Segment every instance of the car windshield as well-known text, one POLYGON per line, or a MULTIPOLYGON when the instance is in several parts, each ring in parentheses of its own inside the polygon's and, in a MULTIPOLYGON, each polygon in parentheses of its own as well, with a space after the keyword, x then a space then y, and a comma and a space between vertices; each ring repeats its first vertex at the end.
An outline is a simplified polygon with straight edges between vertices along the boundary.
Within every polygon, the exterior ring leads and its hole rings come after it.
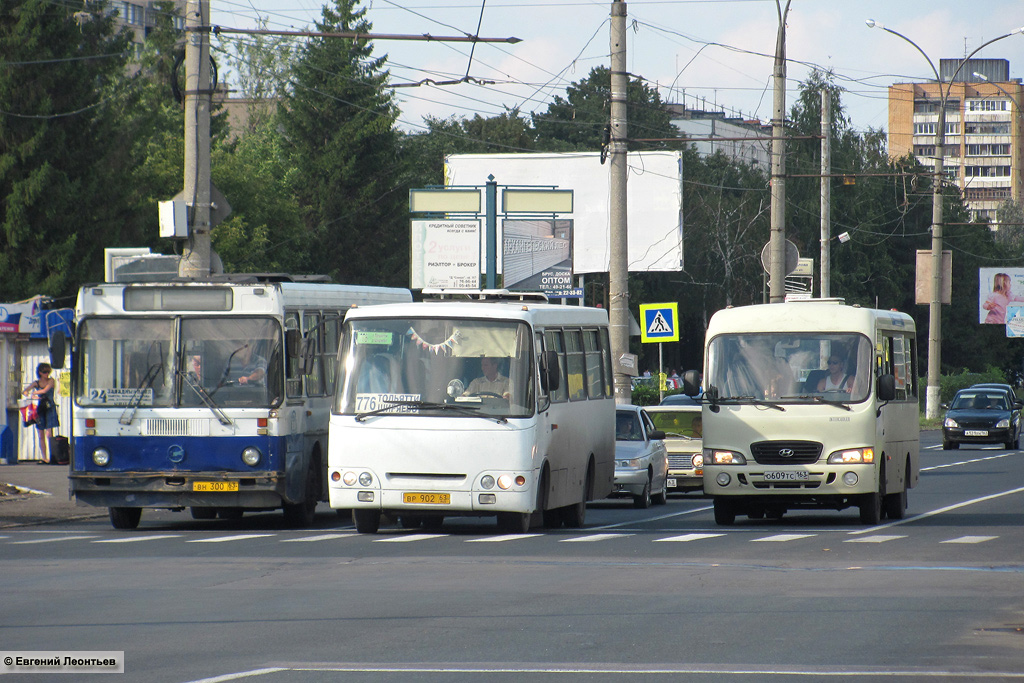
POLYGON ((340 360, 342 370, 334 407, 334 412, 348 415, 381 417, 389 415, 502 418, 531 416, 535 408, 534 381, 536 371, 529 327, 523 322, 513 321, 425 318, 404 319, 355 319, 346 322, 340 360))
POLYGON ((815 403, 825 401, 856 403, 866 399, 872 387, 873 371, 872 343, 865 335, 852 333, 743 333, 722 335, 713 339, 708 348, 708 371, 704 385, 718 394, 715 400, 740 403, 770 400, 774 403, 815 403))
POLYGON ((664 431, 669 438, 676 437, 681 437, 693 439, 702 439, 702 415, 700 410, 688 411, 660 411, 655 408, 647 408, 648 413, 652 420, 656 429, 664 431))
POLYGON ((616 418, 616 441, 643 441, 644 437, 638 413, 631 411, 617 411, 616 418))
POLYGON ((992 393, 974 392, 960 392, 955 398, 951 408, 955 410, 996 410, 1005 411, 1009 409, 1007 398, 1003 396, 992 393))

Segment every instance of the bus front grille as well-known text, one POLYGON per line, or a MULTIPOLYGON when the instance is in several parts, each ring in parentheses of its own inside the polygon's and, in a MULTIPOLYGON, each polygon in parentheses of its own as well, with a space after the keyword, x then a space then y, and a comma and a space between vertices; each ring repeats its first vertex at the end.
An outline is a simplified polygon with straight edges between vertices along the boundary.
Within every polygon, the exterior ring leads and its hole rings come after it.
POLYGON ((763 441, 751 444, 751 453, 758 464, 775 465, 798 465, 815 463, 819 459, 822 449, 822 444, 817 442, 803 441, 763 441))
POLYGON ((142 434, 148 436, 206 436, 210 434, 209 425, 209 420, 205 419, 173 418, 151 418, 142 421, 142 434))

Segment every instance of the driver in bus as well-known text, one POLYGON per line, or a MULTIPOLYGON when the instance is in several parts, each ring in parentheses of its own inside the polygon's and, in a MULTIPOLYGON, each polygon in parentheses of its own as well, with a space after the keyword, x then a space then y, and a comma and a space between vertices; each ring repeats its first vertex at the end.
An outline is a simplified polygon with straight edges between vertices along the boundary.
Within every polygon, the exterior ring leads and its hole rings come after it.
POLYGON ((498 372, 498 359, 493 357, 482 357, 480 362, 483 375, 471 381, 466 391, 469 395, 489 395, 498 396, 506 400, 510 400, 510 380, 498 372))
POLYGON ((243 347, 239 353, 239 361, 242 365, 237 382, 242 385, 249 384, 260 384, 264 380, 267 366, 267 362, 264 358, 254 351, 254 343, 250 342, 243 347))

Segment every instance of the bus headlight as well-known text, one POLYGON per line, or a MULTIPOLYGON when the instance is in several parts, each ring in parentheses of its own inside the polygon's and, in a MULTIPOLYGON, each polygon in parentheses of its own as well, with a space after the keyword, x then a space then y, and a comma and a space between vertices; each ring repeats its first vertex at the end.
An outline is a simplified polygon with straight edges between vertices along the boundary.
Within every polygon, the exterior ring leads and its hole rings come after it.
POLYGON ((732 451, 706 448, 703 451, 703 461, 712 465, 746 465, 746 458, 740 453, 732 451))
POLYGON ((103 467, 109 464, 110 458, 110 453, 104 448, 98 448, 93 451, 92 456, 93 462, 97 465, 103 467))
POLYGON ((847 449, 831 453, 827 461, 830 464, 870 464, 874 462, 874 450, 870 447, 847 449))
POLYGON ((509 474, 504 474, 498 477, 497 483, 499 488, 503 490, 508 490, 512 485, 512 478, 509 474))
POLYGON ((373 482, 373 478, 371 474, 367 472, 361 472, 358 477, 358 481, 361 486, 366 487, 370 486, 373 482))
POLYGON ((260 461, 261 457, 261 453, 259 449, 255 447, 247 447, 242 451, 241 458, 245 464, 251 467, 257 465, 260 461))
POLYGON ((346 471, 343 476, 343 483, 349 486, 352 486, 356 483, 357 477, 356 473, 350 471, 346 471))
POLYGON ((481 479, 480 484, 482 488, 487 490, 492 489, 495 485, 495 480, 493 476, 489 475, 484 475, 481 479))

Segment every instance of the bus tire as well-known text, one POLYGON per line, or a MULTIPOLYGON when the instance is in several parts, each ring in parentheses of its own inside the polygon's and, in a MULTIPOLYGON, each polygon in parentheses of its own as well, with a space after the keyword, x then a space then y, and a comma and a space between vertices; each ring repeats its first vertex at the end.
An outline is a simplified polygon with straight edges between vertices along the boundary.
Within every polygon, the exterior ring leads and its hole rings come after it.
POLYGON ((714 497, 713 502, 715 523, 721 526, 733 526, 736 516, 736 507, 733 502, 722 497, 714 497))
POLYGON ((889 519, 896 520, 904 518, 908 500, 908 493, 907 486, 910 480, 910 467, 908 462, 903 488, 899 492, 885 494, 883 502, 883 514, 889 519))
POLYGON ((883 504, 884 497, 881 490, 884 486, 885 474, 883 469, 880 473, 879 490, 874 492, 862 495, 859 504, 860 521, 864 524, 871 526, 877 525, 881 520, 884 509, 883 504))
POLYGON ((317 475, 316 459, 312 458, 307 470, 304 491, 304 500, 299 503, 284 503, 282 507, 286 523, 290 528, 306 528, 312 525, 315 519, 315 513, 319 495, 319 481, 317 475))
POLYGON ((142 512, 142 508, 124 507, 111 507, 109 510, 109 516, 112 527, 121 530, 125 530, 136 529, 140 522, 142 512))
POLYGON ((588 468, 580 500, 576 503, 563 508, 563 522, 566 528, 581 528, 585 525, 586 509, 586 503, 592 490, 593 472, 593 462, 588 464, 588 468))
POLYGON ((499 530, 509 534, 524 534, 529 532, 532 514, 530 513, 502 512, 497 514, 497 522, 499 530))
POLYGON ((380 524, 380 511, 375 509, 371 509, 355 508, 352 513, 353 519, 357 532, 367 534, 374 534, 378 532, 380 524))
POLYGON ((190 510, 191 517, 195 520, 208 520, 215 519, 217 515, 217 511, 216 508, 202 507, 191 507, 190 510))

